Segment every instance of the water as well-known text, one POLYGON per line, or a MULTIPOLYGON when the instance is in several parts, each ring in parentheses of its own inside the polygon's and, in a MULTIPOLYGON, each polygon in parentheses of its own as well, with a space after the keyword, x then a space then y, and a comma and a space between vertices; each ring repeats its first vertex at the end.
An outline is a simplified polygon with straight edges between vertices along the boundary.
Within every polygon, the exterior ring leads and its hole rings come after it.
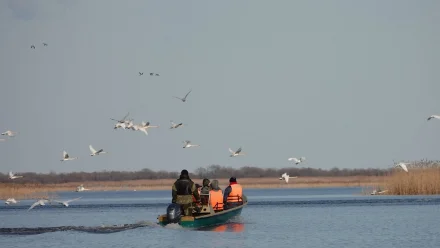
POLYGON ((121 247, 125 248, 136 247, 239 247, 324 247, 328 248, 337 247, 378 247, 385 248, 397 247, 401 248, 410 247, 440 247, 440 239, 436 237, 440 231, 439 214, 440 196, 362 196, 360 188, 326 188, 324 189, 289 189, 245 190, 250 205, 244 208, 240 217, 225 225, 201 230, 187 230, 175 225, 161 227, 155 224, 158 215, 163 214, 170 200, 171 191, 65 192, 57 193, 61 199, 71 199, 82 196, 80 200, 73 202, 68 208, 60 206, 38 206, 27 213, 32 201, 22 201, 18 205, 0 206, 0 228, 31 227, 86 226, 83 231, 74 230, 53 232, 31 235, 10 235, 0 234, 0 247, 50 247, 55 245, 59 248, 68 247, 121 247), (93 233, 97 228, 86 229, 103 225, 133 224, 139 221, 146 221, 142 227, 111 233, 93 233))

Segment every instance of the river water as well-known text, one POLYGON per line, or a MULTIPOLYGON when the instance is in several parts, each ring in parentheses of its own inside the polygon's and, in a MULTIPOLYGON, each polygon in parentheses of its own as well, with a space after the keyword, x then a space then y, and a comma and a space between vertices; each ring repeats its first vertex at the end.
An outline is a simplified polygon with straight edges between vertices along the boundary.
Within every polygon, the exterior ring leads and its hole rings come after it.
POLYGON ((188 230, 175 225, 161 227, 156 224, 157 216, 164 213, 171 197, 171 191, 63 192, 57 193, 60 199, 65 200, 82 197, 79 201, 73 201, 69 207, 54 205, 38 206, 27 212, 33 201, 22 201, 15 205, 0 205, 0 247, 26 248, 31 247, 116 247, 120 248, 143 247, 235 247, 271 247, 324 247, 387 248, 440 247, 440 240, 438 236, 440 232, 440 196, 379 196, 361 195, 361 188, 314 188, 312 189, 249 189, 245 190, 249 203, 243 210, 241 216, 224 225, 201 230, 188 230), (115 232, 97 232, 102 225, 107 226, 138 223, 142 221, 141 227, 115 232), (10 234, 7 228, 34 228, 35 234, 10 234), (44 232, 58 226, 74 226, 76 230, 44 232))

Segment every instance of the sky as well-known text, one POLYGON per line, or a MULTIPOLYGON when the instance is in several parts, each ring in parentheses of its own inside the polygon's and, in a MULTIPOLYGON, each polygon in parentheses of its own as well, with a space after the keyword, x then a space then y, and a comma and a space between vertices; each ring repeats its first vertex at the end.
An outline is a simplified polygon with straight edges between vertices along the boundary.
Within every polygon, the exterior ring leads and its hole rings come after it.
POLYGON ((1 172, 55 172, 119 170, 133 171, 145 168, 171 171, 190 170, 215 164, 234 167, 253 166, 264 168, 284 168, 295 165, 286 159, 290 157, 306 157, 306 161, 298 167, 325 168, 391 168, 393 161, 434 160, 440 159, 440 120, 425 120, 431 114, 440 114, 440 30, 440 2, 435 0, 414 1, 406 0, 374 0, 368 1, 334 0, 293 1, 287 0, 164 1, 58 0, 0 0, 0 131, 12 130, 18 132, 17 136, 0 143, 1 172), (122 118, 128 111, 136 124, 146 120, 161 127, 149 130, 149 135, 134 131, 112 129, 115 123, 109 118, 122 118), (103 148, 108 154, 91 157, 88 147, 91 143, 97 149, 103 148), (243 148, 244 156, 230 158, 228 148, 234 149, 243 148), (61 162, 63 149, 79 160, 61 162), (183 140, 189 140, 200 147, 183 149, 183 140), (171 131, 170 120, 188 125, 171 131), (172 97, 182 97, 192 88, 186 103, 172 97), (150 72, 160 73, 160 77, 149 77, 150 72))

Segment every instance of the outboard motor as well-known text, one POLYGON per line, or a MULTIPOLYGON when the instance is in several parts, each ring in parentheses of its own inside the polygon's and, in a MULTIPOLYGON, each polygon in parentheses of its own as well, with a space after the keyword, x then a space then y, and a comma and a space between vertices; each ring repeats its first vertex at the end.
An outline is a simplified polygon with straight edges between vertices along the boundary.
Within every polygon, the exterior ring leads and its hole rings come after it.
POLYGON ((182 214, 182 209, 180 205, 175 203, 171 203, 167 208, 166 214, 167 216, 168 223, 177 223, 180 221, 182 214))

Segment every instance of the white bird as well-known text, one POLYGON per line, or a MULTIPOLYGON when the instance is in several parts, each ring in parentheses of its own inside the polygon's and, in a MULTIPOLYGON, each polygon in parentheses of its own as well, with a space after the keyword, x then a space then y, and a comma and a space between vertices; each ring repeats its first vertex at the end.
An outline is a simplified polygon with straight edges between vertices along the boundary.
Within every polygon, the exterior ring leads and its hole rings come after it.
POLYGON ((230 157, 233 157, 241 155, 245 155, 246 154, 241 152, 242 150, 241 146, 240 148, 238 148, 235 152, 230 148, 229 147, 229 152, 231 153, 230 157))
POLYGON ((184 144, 183 148, 197 147, 201 146, 196 144, 191 144, 191 141, 187 140, 183 142, 185 143, 184 144))
POLYGON ((288 161, 293 161, 296 165, 304 161, 305 161, 305 157, 302 157, 299 159, 292 157, 294 158, 289 158, 288 161))
POLYGON ((76 192, 80 192, 89 190, 91 189, 88 189, 84 188, 83 184, 82 183, 79 187, 78 185, 76 192))
POLYGON ((177 123, 177 124, 172 121, 171 120, 171 125, 170 129, 175 129, 181 126, 183 126, 183 123, 177 123))
POLYGON ((395 167, 399 167, 403 169, 404 171, 408 172, 407 165, 406 163, 401 162, 397 164, 396 163, 395 167))
POLYGON ((438 115, 432 115, 426 119, 428 120, 428 121, 434 118, 436 119, 440 119, 440 116, 438 115))
POLYGON ((5 135, 11 137, 15 136, 17 133, 17 132, 12 131, 8 130, 8 131, 1 133, 1 135, 5 135))
POLYGON ((287 184, 289 180, 289 178, 298 178, 296 177, 291 177, 286 173, 283 173, 279 179, 280 180, 285 180, 286 182, 287 184))
POLYGON ((124 118, 120 120, 115 120, 117 119, 109 118, 112 120, 117 121, 117 122, 114 127, 114 129, 121 128, 126 129, 126 127, 129 123, 129 122, 133 120, 127 120, 127 116, 128 117, 130 113, 127 113, 125 117, 124 115, 124 118))
POLYGON ((61 161, 65 161, 78 159, 78 157, 70 157, 66 151, 63 151, 63 159, 59 160, 61 161))
POLYGON ((132 129, 134 130, 138 130, 144 132, 147 136, 148 134, 147 129, 150 128, 158 128, 159 126, 150 125, 150 122, 142 122, 141 125, 138 125, 132 129))
POLYGON ((79 197, 77 198, 65 201, 60 201, 54 200, 54 202, 56 202, 66 207, 68 207, 70 202, 77 200, 78 200, 83 197, 79 197))
POLYGON ((13 180, 12 179, 22 178, 24 176, 18 176, 14 175, 12 171, 9 171, 9 179, 13 180))
POLYGON ((49 202, 49 200, 45 199, 41 199, 37 201, 31 205, 31 206, 27 211, 31 210, 32 209, 36 206, 38 205, 42 206, 46 205, 44 204, 49 202))
POLYGON ((89 155, 93 156, 101 154, 108 153, 102 150, 104 149, 101 149, 97 151, 91 146, 93 145, 89 145, 89 150, 90 148, 91 154, 89 155))
POLYGON ((17 204, 19 202, 17 201, 13 198, 8 198, 5 202, 6 205, 15 204, 17 204))
POLYGON ((192 89, 182 98, 181 98, 174 96, 176 98, 182 101, 182 102, 186 102, 187 96, 191 93, 192 89))

